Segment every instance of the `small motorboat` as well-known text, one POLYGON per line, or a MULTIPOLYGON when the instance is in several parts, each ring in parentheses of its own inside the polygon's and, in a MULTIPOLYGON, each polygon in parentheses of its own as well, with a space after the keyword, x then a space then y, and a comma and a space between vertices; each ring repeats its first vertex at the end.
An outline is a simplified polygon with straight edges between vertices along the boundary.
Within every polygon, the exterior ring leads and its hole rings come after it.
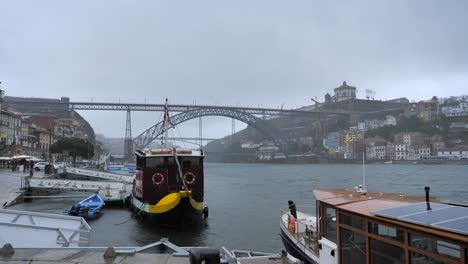
POLYGON ((100 214, 101 211, 105 204, 103 200, 99 195, 98 193, 94 193, 94 194, 90 196, 76 204, 75 204, 69 209, 64 211, 64 214, 67 215, 74 216, 78 216, 82 217, 87 220, 93 219, 97 218, 100 214))

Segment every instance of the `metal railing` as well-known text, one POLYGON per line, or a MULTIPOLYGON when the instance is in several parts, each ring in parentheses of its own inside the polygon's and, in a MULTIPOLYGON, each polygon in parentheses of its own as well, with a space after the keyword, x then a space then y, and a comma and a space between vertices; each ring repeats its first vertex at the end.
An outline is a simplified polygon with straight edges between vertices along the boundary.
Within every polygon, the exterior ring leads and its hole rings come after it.
POLYGON ((318 223, 319 219, 316 216, 316 206, 302 206, 300 207, 296 207, 298 219, 295 220, 294 230, 291 230, 290 225, 290 218, 291 214, 288 207, 283 207, 280 209, 281 213, 280 218, 281 225, 292 235, 295 244, 300 244, 307 247, 311 250, 316 254, 318 254, 318 239, 319 241, 318 232, 318 223), (310 221, 312 219, 305 219, 301 217, 306 215, 315 219, 315 223, 310 221), (285 216, 287 217, 285 220, 285 216))

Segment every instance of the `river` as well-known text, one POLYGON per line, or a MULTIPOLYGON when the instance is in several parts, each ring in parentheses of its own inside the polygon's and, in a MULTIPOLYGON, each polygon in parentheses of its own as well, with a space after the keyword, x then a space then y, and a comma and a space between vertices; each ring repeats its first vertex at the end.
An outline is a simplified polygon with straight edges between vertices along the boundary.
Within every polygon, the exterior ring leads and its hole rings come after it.
MULTIPOLYGON (((210 210, 209 218, 204 223, 185 225, 178 228, 164 228, 134 219, 131 212, 124 208, 115 207, 105 208, 100 218, 90 222, 92 230, 90 246, 134 246, 143 245, 157 241, 165 236, 172 242, 180 246, 203 246, 218 247, 225 246, 230 249, 241 249, 272 252, 281 252, 282 246, 279 235, 279 208, 287 205, 287 200, 294 200, 297 205, 314 205, 312 189, 337 188, 352 188, 362 182, 362 165, 328 164, 288 165, 270 164, 222 164, 206 163, 205 168, 205 198, 210 210)), ((468 165, 422 165, 372 164, 366 166, 367 186, 369 191, 393 192, 424 196, 424 186, 431 186, 431 195, 439 198, 457 201, 468 201, 468 165)), ((52 201, 40 200, 16 205, 12 209, 27 210, 54 213, 60 213, 76 201, 69 199, 52 201)))

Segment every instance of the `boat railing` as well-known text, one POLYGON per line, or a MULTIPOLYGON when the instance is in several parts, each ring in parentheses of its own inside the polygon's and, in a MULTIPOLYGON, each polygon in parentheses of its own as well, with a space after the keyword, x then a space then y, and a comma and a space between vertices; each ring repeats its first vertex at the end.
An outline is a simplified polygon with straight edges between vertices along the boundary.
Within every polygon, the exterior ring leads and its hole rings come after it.
POLYGON ((301 244, 305 247, 307 247, 313 251, 314 253, 318 254, 318 220, 316 217, 316 206, 299 206, 301 207, 296 207, 298 219, 295 219, 294 223, 291 222, 291 215, 290 211, 288 207, 282 207, 281 210, 280 221, 286 231, 287 230, 291 234, 297 245, 301 244), (293 224, 294 227, 290 226, 293 224))

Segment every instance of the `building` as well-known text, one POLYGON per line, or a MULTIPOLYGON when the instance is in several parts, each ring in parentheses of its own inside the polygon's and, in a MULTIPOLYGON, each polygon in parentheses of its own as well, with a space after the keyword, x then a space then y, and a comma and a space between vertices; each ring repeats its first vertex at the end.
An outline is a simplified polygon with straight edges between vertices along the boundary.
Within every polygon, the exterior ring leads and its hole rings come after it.
POLYGON ((410 103, 408 106, 405 110, 404 115, 409 118, 414 117, 421 119, 427 122, 432 120, 438 116, 439 116, 439 102, 437 98, 433 97, 432 99, 419 101, 418 103, 410 103))
POLYGON ((427 145, 421 145, 419 146, 414 146, 414 158, 417 159, 421 160, 425 158, 426 157, 430 157, 432 153, 431 147, 427 145))
POLYGON ((395 144, 395 159, 398 160, 415 160, 418 159, 414 157, 414 150, 412 145, 406 144, 395 144))
POLYGON ((22 120, 20 135, 20 145, 24 147, 30 147, 31 145, 31 138, 29 132, 30 125, 26 120, 22 120))
POLYGON ((8 146, 20 144, 21 132, 22 124, 22 120, 21 116, 9 111, 1 110, 0 123, 0 141, 3 145, 8 146))
POLYGON ((395 145, 393 143, 387 142, 386 151, 386 158, 387 160, 391 160, 395 159, 395 145))
POLYGON ((455 122, 450 124, 449 131, 451 133, 464 133, 468 132, 468 122, 464 121, 466 122, 455 122))
POLYGON ((60 139, 63 138, 71 138, 75 132, 76 129, 71 122, 70 122, 66 119, 56 119, 54 125, 54 135, 55 141, 60 139))
POLYGON ((348 100, 357 98, 356 97, 356 87, 347 85, 346 81, 343 81, 343 84, 340 86, 336 88, 334 88, 334 95, 332 98, 332 100, 336 102, 348 100))
POLYGON ((395 144, 418 145, 424 145, 425 141, 428 137, 425 133, 419 132, 401 132, 403 133, 399 133, 394 136, 394 140, 395 144))
POLYGON ((458 103, 441 106, 441 113, 446 116, 449 117, 464 116, 468 116, 468 102, 456 102, 458 103))
POLYGON ((378 137, 373 137, 375 138, 370 138, 366 139, 366 159, 371 160, 386 160, 387 158, 387 149, 386 151, 387 144, 386 140, 382 138, 378 137))
POLYGON ((395 117, 391 115, 388 115, 384 118, 386 119, 366 119, 365 122, 364 120, 366 129, 369 130, 379 128, 385 126, 394 126, 398 123, 397 122, 395 117))
POLYGON ((345 131, 341 134, 341 150, 344 154, 344 159, 359 159, 362 155, 365 150, 364 141, 364 132, 357 129, 357 127, 350 127, 350 129, 345 131))
POLYGON ((458 160, 461 159, 468 159, 468 145, 460 145, 452 148, 442 148, 438 150, 437 155, 437 156, 444 157, 448 159, 458 160))

